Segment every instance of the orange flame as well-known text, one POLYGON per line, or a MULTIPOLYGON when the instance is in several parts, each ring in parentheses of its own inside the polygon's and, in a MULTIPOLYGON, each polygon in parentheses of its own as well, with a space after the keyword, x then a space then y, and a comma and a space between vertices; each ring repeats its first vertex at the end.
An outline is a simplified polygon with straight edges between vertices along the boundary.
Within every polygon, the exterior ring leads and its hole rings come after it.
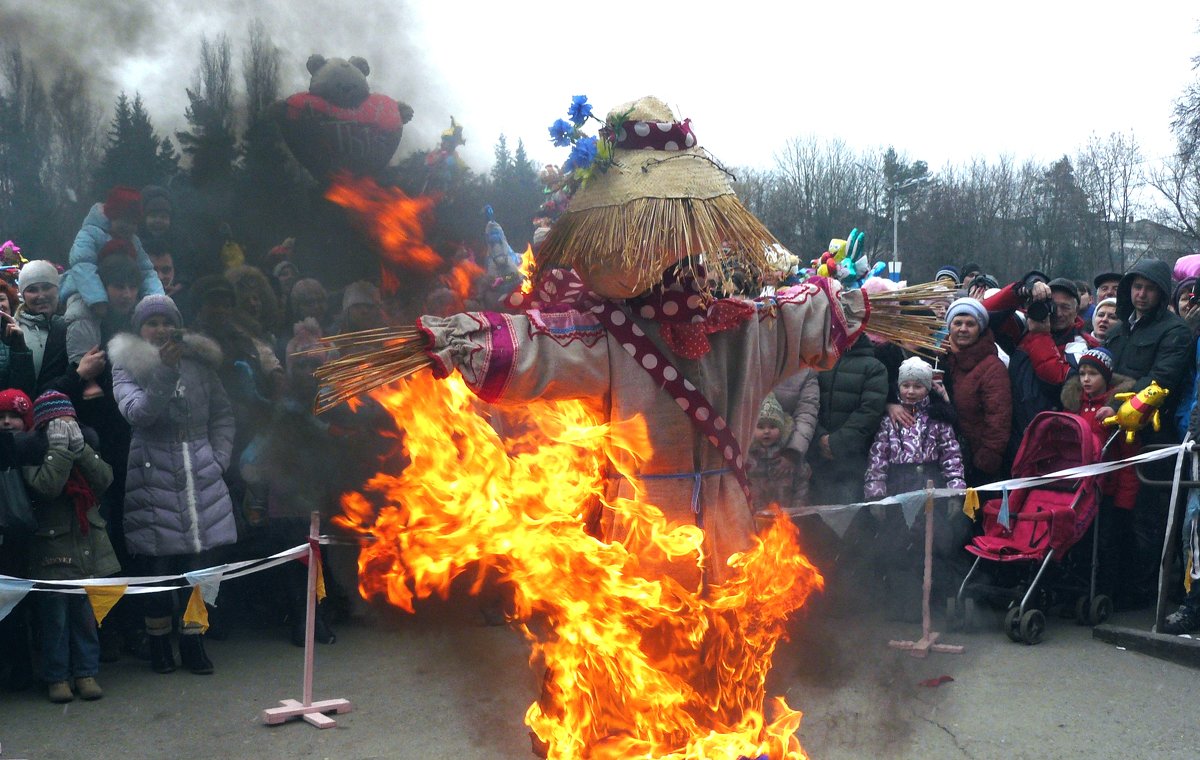
POLYGON ((533 275, 536 264, 532 247, 529 244, 521 256, 521 261, 518 268, 523 280, 520 291, 525 294, 531 293, 533 288, 533 275))
POLYGON ((729 559, 734 578, 700 596, 661 572, 663 564, 683 569, 701 562, 702 532, 693 525, 670 527, 656 506, 622 498, 605 504, 606 446, 649 455, 643 420, 603 424, 580 402, 538 402, 503 411, 505 426, 524 432, 503 440, 485 418, 485 409, 457 374, 441 382, 423 373, 375 394, 398 421, 411 465, 399 475, 378 473, 360 493, 347 494, 341 524, 377 538, 360 555, 360 593, 381 596, 411 612, 415 598, 447 594, 453 579, 475 569, 495 568, 514 588, 516 622, 547 669, 541 697, 527 709, 525 720, 556 760, 623 758, 805 758, 795 734, 802 715, 776 698, 769 716, 764 713, 766 676, 786 619, 823 580, 797 549, 794 525, 780 515, 750 550, 729 559), (648 548, 636 556, 620 543, 602 541, 590 534, 586 523, 600 505, 631 525, 648 548), (534 615, 549 624, 549 631, 525 623, 534 615), (387 503, 376 515, 372 502, 387 503))
POLYGON ((423 221, 428 219, 437 203, 437 198, 428 196, 409 197, 400 188, 383 188, 371 179, 340 174, 325 193, 327 199, 356 213, 380 244, 385 261, 402 269, 430 274, 445 264, 443 260, 424 240, 423 221))
POLYGON ((475 281, 486 271, 473 261, 464 259, 457 262, 451 271, 443 277, 443 281, 454 293, 460 301, 466 301, 471 295, 475 281))

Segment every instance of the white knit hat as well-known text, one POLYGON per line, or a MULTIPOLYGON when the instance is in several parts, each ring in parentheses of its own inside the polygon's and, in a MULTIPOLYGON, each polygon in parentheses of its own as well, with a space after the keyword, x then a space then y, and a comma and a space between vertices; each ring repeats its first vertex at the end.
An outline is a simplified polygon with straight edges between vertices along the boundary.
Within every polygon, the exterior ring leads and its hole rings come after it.
POLYGON ((933 369, 931 365, 919 357, 914 356, 902 362, 899 367, 898 376, 898 384, 908 381, 915 381, 924 386, 927 390, 932 388, 933 369))
POLYGON ((58 286, 60 277, 58 270, 51 262, 44 260, 36 260, 26 263, 20 270, 18 277, 19 292, 23 292, 31 285, 43 283, 58 286))

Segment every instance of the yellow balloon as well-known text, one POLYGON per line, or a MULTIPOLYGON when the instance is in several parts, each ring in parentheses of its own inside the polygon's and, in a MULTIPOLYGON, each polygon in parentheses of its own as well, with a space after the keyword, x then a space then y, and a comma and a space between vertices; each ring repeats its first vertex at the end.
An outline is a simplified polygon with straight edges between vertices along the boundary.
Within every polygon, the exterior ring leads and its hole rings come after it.
POLYGON ((1161 429, 1162 423, 1160 409, 1170 391, 1158 385, 1156 381, 1152 381, 1147 387, 1136 393, 1117 393, 1115 399, 1124 402, 1114 415, 1103 419, 1102 424, 1109 427, 1118 426, 1125 434, 1126 442, 1131 445, 1135 442, 1137 432, 1149 424, 1156 432, 1161 429))

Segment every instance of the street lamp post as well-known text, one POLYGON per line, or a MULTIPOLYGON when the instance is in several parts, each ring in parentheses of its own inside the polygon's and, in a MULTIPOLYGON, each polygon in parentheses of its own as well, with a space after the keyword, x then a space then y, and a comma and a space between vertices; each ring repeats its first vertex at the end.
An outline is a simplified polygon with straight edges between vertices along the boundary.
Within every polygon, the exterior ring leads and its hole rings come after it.
POLYGON ((892 193, 893 217, 893 255, 890 270, 890 277, 894 282, 899 282, 901 278, 901 266, 898 254, 898 240, 899 216, 898 199, 901 191, 928 183, 932 179, 927 176, 909 178, 902 182, 893 183, 891 187, 892 193))

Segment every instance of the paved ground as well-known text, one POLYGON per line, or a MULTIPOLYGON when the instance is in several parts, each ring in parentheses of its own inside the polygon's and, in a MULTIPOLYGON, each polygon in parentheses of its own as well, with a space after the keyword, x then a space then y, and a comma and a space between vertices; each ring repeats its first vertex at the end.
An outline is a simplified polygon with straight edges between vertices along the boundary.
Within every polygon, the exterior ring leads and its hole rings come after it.
MULTIPOLYGON (((184 672, 154 675, 143 661, 130 658, 105 666, 100 677, 108 695, 98 702, 52 706, 39 691, 0 695, 0 758, 335 758, 339 760, 374 758, 487 760, 531 757, 522 717, 538 686, 521 636, 507 628, 482 626, 473 600, 429 604, 417 617, 377 609, 369 619, 339 627, 337 644, 318 648, 315 699, 346 697, 356 705, 333 729, 319 730, 301 722, 265 727, 258 713, 281 699, 301 697, 302 653, 287 642, 285 629, 236 628, 231 639, 209 645, 217 673, 206 677, 184 672)), ((778 657, 772 681, 805 715, 800 737, 813 758, 1044 758, 1151 757, 1161 760, 1196 757, 1200 734, 1194 711, 1180 708, 1180 695, 1195 689, 1198 672, 1095 641, 1071 620, 1051 619, 1045 642, 1035 647, 1011 644, 997 626, 975 633, 946 635, 947 642, 967 645, 966 655, 934 655, 924 662, 885 648, 888 638, 915 638, 918 627, 859 616, 802 620, 778 657), (920 681, 944 674, 956 679, 937 688, 919 686, 920 681)), ((1127 624, 1145 626, 1144 615, 1124 618, 1127 624)))

